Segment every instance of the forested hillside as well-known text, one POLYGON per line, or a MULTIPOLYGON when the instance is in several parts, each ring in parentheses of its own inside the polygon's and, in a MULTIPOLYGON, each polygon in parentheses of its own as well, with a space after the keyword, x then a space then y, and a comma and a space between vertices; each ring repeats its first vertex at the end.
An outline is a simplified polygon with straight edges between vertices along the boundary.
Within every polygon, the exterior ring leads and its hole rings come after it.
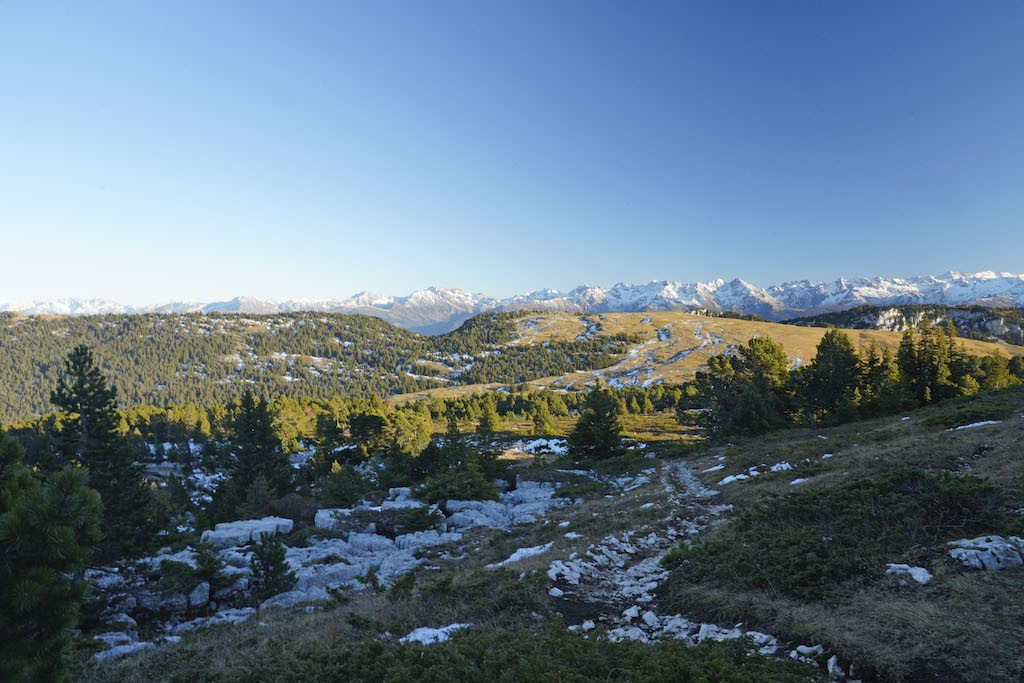
POLYGON ((111 315, 82 317, 30 317, 0 313, 0 424, 27 419, 53 411, 49 393, 55 388, 61 363, 73 347, 84 343, 93 349, 98 363, 115 388, 122 407, 144 404, 162 406, 190 403, 206 406, 229 403, 240 396, 245 386, 267 395, 309 398, 385 396, 453 384, 496 381, 519 382, 537 377, 610 365, 625 348, 621 340, 610 339, 557 342, 541 347, 507 346, 514 338, 516 314, 488 314, 469 321, 454 332, 435 337, 420 335, 368 316, 318 313, 297 313, 264 315, 188 314, 111 315))
POLYGON ((976 306, 910 305, 886 306, 873 306, 865 305, 850 309, 793 319, 785 322, 789 324, 814 327, 835 326, 850 329, 871 329, 901 332, 906 329, 916 327, 926 318, 935 324, 944 324, 948 321, 954 325, 957 335, 961 337, 982 340, 1001 341, 1016 345, 1024 345, 1024 308, 1000 308, 976 306))

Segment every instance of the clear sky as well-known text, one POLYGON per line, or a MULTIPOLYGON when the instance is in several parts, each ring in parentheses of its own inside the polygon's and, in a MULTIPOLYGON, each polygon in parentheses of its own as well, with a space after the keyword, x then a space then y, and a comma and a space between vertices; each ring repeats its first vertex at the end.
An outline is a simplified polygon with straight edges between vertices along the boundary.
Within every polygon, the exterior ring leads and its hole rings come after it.
POLYGON ((986 270, 1024 271, 1024 4, 1018 0, 974 2, 703 1, 699 2, 477 1, 184 2, 0 0, 0 300, 98 296, 135 304, 182 298, 209 300, 244 294, 260 297, 342 297, 363 289, 397 295, 434 284, 504 296, 520 291, 667 278, 688 281, 737 276, 762 286, 790 279, 986 270))

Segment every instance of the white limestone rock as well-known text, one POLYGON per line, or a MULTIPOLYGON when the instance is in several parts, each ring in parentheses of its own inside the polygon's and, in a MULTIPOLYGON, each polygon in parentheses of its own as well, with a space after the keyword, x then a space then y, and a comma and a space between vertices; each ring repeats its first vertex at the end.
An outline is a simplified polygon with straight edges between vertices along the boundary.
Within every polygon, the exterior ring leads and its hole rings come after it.
POLYGON ((291 533, 293 526, 293 520, 277 517, 267 517, 257 520, 242 520, 217 524, 213 530, 205 530, 202 535, 202 540, 208 542, 216 549, 242 546, 254 542, 258 542, 261 533, 284 534, 291 533))
POLYGON ((204 581, 199 584, 187 595, 188 605, 193 608, 204 607, 209 601, 211 588, 209 583, 204 581))
POLYGON ((991 570, 999 570, 1011 567, 1024 565, 1022 558, 1024 551, 1024 539, 1014 536, 1006 538, 999 536, 984 536, 971 539, 962 539, 951 542, 947 545, 954 546, 949 552, 951 557, 972 568, 991 570))
POLYGON ((198 628, 231 623, 239 623, 247 620, 257 611, 253 608, 247 607, 248 608, 230 609, 222 610, 208 617, 199 618, 178 624, 170 629, 175 636, 179 636, 184 633, 198 628))
POLYGON ((927 569, 919 567, 914 567, 904 564, 900 564, 888 563, 885 573, 900 576, 908 576, 921 585, 926 585, 932 580, 933 576, 927 569))
POLYGON ((399 640, 400 643, 418 643, 424 645, 428 645, 447 641, 455 631, 470 627, 470 624, 457 623, 451 625, 439 628, 422 627, 416 629, 399 640))

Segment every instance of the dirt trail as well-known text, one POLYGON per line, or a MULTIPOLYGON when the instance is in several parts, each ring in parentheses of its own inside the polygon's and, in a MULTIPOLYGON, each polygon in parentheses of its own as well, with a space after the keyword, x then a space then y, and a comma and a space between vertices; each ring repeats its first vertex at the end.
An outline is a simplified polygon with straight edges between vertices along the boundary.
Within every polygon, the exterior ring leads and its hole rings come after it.
POLYGON ((567 558, 554 560, 548 570, 558 607, 570 629, 587 632, 602 626, 611 640, 633 639, 648 642, 662 638, 689 639, 693 644, 706 639, 725 640, 747 636, 753 639, 762 654, 791 657, 813 663, 824 654, 823 648, 799 645, 794 649, 768 634, 743 629, 741 624, 731 627, 690 621, 680 614, 658 615, 654 593, 669 573, 660 566, 660 559, 683 539, 695 536, 731 508, 714 502, 717 492, 707 488, 682 461, 668 461, 660 468, 657 479, 641 489, 648 501, 644 507, 658 505, 665 514, 616 535, 608 535, 582 553, 574 553, 567 558))

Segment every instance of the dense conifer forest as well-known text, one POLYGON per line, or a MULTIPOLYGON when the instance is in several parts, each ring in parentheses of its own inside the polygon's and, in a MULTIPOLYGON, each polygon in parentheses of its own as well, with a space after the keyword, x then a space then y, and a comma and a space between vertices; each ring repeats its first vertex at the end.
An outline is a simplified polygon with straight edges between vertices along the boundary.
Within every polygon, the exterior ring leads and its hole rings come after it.
POLYGON ((121 407, 144 405, 167 406, 191 403, 206 407, 226 404, 240 397, 245 387, 266 395, 325 399, 338 395, 352 397, 387 396, 448 385, 490 382, 522 382, 533 378, 610 365, 625 348, 624 339, 553 342, 543 347, 511 346, 517 314, 487 314, 466 322, 457 331, 434 337, 416 334, 369 316, 314 313, 261 315, 189 314, 112 315, 83 317, 30 317, 0 313, 0 423, 14 422, 50 413, 49 394, 56 384, 61 362, 77 344, 89 345, 117 393, 121 407))

